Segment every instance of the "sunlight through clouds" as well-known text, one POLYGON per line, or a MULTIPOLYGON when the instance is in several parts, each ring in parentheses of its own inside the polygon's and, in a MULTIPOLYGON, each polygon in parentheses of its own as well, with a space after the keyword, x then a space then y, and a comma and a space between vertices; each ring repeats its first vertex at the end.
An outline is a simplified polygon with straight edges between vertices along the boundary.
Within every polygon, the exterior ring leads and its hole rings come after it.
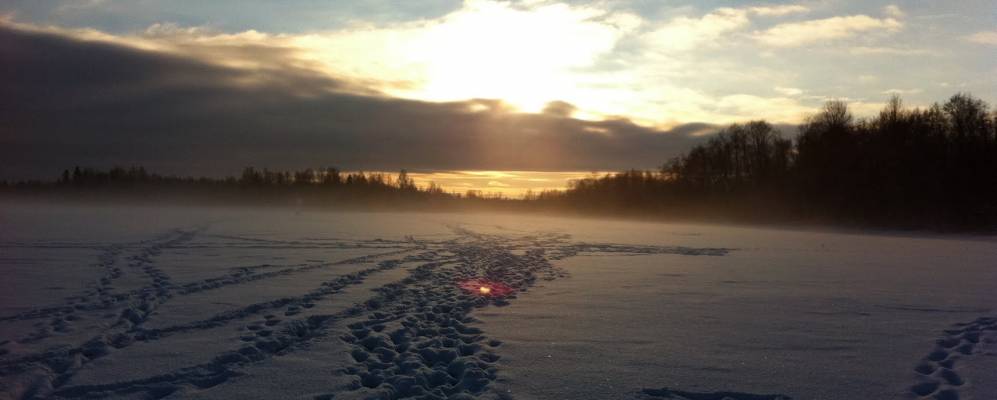
MULTIPOLYGON (((670 7, 622 2, 573 3, 554 1, 522 1, 467 0, 441 12, 410 19, 387 20, 356 18, 334 27, 287 33, 252 29, 234 31, 164 20, 138 31, 110 33, 97 27, 66 28, 20 21, 15 13, 7 15, 4 24, 173 54, 254 72, 240 77, 242 85, 251 86, 308 75, 331 77, 339 83, 329 86, 283 82, 298 96, 314 96, 330 91, 380 95, 422 101, 445 102, 472 101, 472 111, 486 111, 499 106, 512 112, 545 113, 592 121, 626 119, 645 126, 666 129, 689 122, 721 124, 762 118, 781 123, 794 123, 821 105, 816 98, 836 98, 856 90, 847 83, 825 83, 823 67, 839 64, 841 57, 864 57, 865 62, 849 64, 842 76, 870 76, 865 69, 888 62, 892 56, 925 60, 954 49, 939 49, 924 41, 904 41, 900 34, 916 23, 929 23, 908 5, 886 4, 848 7, 814 3, 769 3, 711 8, 698 4, 670 7)), ((949 38, 970 48, 996 43, 993 30, 975 29, 949 38)), ((890 88, 913 86, 897 75, 855 96, 873 105, 890 88)), ((94 13, 112 2, 90 2, 86 8, 94 13)), ((910 93, 917 99, 946 93, 910 93)), ((989 71, 994 68, 978 63, 967 67, 989 71)), ((904 68, 932 69, 927 65, 908 65, 904 68)))
POLYGON ((409 174, 419 187, 426 187, 432 183, 448 192, 463 193, 469 190, 481 192, 486 195, 500 195, 511 198, 522 198, 527 192, 538 193, 551 190, 562 190, 567 187, 571 181, 605 174, 605 172, 562 171, 558 172, 540 171, 438 171, 436 172, 410 172, 409 174))
POLYGON ((599 19, 605 14, 595 9, 554 4, 526 10, 514 8, 508 4, 486 1, 470 1, 461 9, 438 20, 424 21, 397 27, 369 28, 304 36, 294 42, 308 51, 306 56, 322 63, 333 72, 359 78, 377 79, 390 76, 406 84, 384 87, 391 95, 437 101, 453 101, 471 98, 497 98, 523 111, 538 112, 549 102, 571 97, 577 82, 573 69, 589 66, 601 55, 611 50, 619 38, 639 24, 636 18, 599 19))

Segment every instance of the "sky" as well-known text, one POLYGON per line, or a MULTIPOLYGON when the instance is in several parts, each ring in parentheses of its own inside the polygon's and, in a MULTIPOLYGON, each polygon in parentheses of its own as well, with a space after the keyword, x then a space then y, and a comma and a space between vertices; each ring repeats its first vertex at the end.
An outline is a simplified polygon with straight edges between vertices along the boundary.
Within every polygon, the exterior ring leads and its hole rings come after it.
POLYGON ((531 180, 489 179, 484 185, 515 192, 543 172, 559 172, 546 182, 554 186, 594 171, 657 167, 727 124, 765 118, 787 132, 828 99, 847 100, 856 116, 873 116, 894 93, 910 106, 924 106, 967 91, 993 104, 997 94, 997 1, 823 1, 779 2, 604 0, 566 2, 534 0, 287 1, 15 0, 0 4, 0 50, 4 108, 0 109, 0 179, 45 178, 70 165, 140 164, 167 173, 206 175, 234 174, 244 166, 295 168, 335 165, 348 170, 410 170, 460 187, 480 186, 481 176, 468 171, 520 171, 531 180))

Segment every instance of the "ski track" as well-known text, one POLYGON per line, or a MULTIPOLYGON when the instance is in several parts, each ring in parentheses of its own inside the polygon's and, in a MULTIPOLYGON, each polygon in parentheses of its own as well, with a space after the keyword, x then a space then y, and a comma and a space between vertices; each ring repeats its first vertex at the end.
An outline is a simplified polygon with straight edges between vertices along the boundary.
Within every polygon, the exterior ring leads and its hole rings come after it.
MULTIPOLYGON (((116 397, 163 398, 184 388, 209 389, 243 375, 241 368, 276 356, 306 351, 316 337, 340 341, 354 364, 331 372, 348 378, 348 385, 332 387, 318 399, 331 399, 345 392, 356 398, 411 399, 474 399, 490 393, 490 398, 510 398, 508 394, 488 390, 500 374, 501 340, 490 337, 475 325, 474 310, 486 307, 507 305, 539 281, 557 279, 568 275, 551 262, 570 257, 608 253, 618 255, 671 254, 687 256, 724 256, 730 249, 571 242, 571 235, 556 233, 507 232, 502 235, 479 233, 460 226, 449 226, 455 237, 447 240, 380 240, 310 239, 291 241, 204 233, 208 227, 174 230, 144 242, 102 245, 94 266, 103 272, 84 293, 66 299, 65 304, 0 317, 0 322, 38 320, 36 331, 14 342, 40 344, 74 328, 74 322, 83 319, 107 319, 85 342, 75 346, 55 345, 33 354, 6 357, 8 340, 0 341, 0 382, 16 382, 14 398, 99 398, 116 397), (229 349, 216 353, 210 361, 143 378, 97 384, 71 384, 74 374, 91 362, 140 342, 151 343, 172 335, 196 335, 205 330, 229 326, 241 334, 229 349), (145 328, 159 306, 176 297, 346 264, 371 265, 358 271, 335 276, 295 296, 266 299, 198 321, 158 328, 145 328), (265 264, 229 268, 228 274, 178 285, 155 259, 164 252, 195 248, 366 249, 391 252, 366 255, 336 262, 316 260, 290 265, 265 264), (330 315, 309 311, 349 287, 362 284, 368 276, 414 264, 404 279, 375 288, 367 299, 330 315), (465 282, 496 282, 506 290, 486 295, 466 290, 465 282), (128 275, 140 278, 144 285, 130 290, 117 290, 115 285, 128 275), (196 237, 225 241, 193 243, 196 237), (338 337, 328 337, 333 332, 346 332, 338 337)), ((935 350, 917 370, 925 381, 910 390, 944 400, 960 381, 950 375, 954 354, 971 354, 981 331, 997 329, 997 320, 983 318, 948 331, 935 350)), ((644 389, 633 396, 638 399, 733 400, 782 400, 790 397, 732 392, 690 392, 665 388, 644 389)), ((16 243, 9 246, 75 247, 65 243, 16 243)))

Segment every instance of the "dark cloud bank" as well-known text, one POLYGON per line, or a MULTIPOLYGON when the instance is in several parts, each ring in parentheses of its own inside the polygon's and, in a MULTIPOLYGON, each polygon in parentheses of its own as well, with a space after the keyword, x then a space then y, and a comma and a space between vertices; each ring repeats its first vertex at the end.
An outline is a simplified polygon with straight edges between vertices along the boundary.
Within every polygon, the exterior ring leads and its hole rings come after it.
MULTIPOLYGON (((287 168, 334 165, 345 169, 390 170, 405 168, 416 170, 486 169, 491 170, 608 170, 655 167, 700 141, 691 134, 711 129, 709 124, 686 124, 665 133, 637 125, 625 120, 590 122, 570 118, 570 104, 556 103, 541 115, 505 111, 498 102, 485 100, 445 103, 433 103, 396 99, 374 94, 357 94, 355 85, 292 67, 253 72, 221 67, 191 59, 98 42, 85 42, 53 34, 23 31, 0 24, 0 179, 49 178, 74 165, 101 167, 138 164, 167 173, 205 175, 236 174, 244 166, 287 168)), ((280 57, 279 49, 260 49, 261 56, 280 57)))

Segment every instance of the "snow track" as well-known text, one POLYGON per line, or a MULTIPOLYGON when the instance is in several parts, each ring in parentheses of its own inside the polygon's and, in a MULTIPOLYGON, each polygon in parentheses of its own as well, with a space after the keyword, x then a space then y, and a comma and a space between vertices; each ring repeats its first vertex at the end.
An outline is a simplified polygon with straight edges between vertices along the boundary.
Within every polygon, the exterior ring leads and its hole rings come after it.
POLYGON ((383 240, 285 241, 204 234, 208 227, 172 230, 147 241, 103 245, 94 265, 102 272, 84 293, 67 298, 65 304, 29 310, 0 318, 0 323, 35 321, 31 333, 5 342, 0 360, 0 377, 10 398, 163 398, 184 389, 207 390, 242 376, 241 368, 276 356, 308 351, 310 341, 327 337, 333 327, 348 332, 336 338, 353 363, 329 372, 347 377, 347 384, 329 388, 326 399, 335 396, 436 399, 498 396, 487 389, 498 376, 501 340, 489 337, 475 325, 474 309, 506 305, 539 280, 552 280, 566 275, 550 262, 584 253, 723 255, 726 249, 571 243, 569 235, 536 233, 519 236, 485 234, 451 225, 453 235, 447 240, 383 240), (198 320, 175 325, 147 327, 147 322, 160 318, 160 306, 178 297, 346 265, 368 265, 322 282, 301 282, 302 290, 299 295, 257 301, 198 320), (157 260, 166 252, 203 248, 224 251, 226 246, 236 249, 264 247, 278 249, 366 249, 379 252, 337 261, 318 261, 285 265, 262 264, 229 268, 224 275, 178 284, 170 275, 170 267, 157 260), (216 348, 211 360, 140 378, 106 382, 75 382, 80 370, 100 367, 96 361, 113 356, 126 357, 132 345, 153 346, 177 335, 229 335, 227 348, 216 348), (331 313, 323 312, 339 293, 353 286, 362 286, 369 277, 408 266, 402 279, 370 288, 369 295, 331 313), (505 289, 484 295, 467 289, 465 282, 490 282, 505 289), (15 343, 20 351, 10 352, 5 347, 15 343))
POLYGON ((961 376, 958 370, 959 364, 965 361, 984 354, 982 348, 986 346, 993 347, 997 342, 997 318, 987 317, 982 317, 970 322, 955 324, 951 329, 945 330, 943 336, 937 339, 935 349, 931 352, 913 369, 917 375, 917 382, 910 389, 911 394, 920 399, 955 400, 967 397, 961 392, 972 383, 961 376))
POLYGON ((181 226, 156 232, 151 226, 84 237, 52 229, 0 240, 0 260, 20 283, 0 306, 0 399, 306 398, 311 399, 511 399, 584 398, 586 393, 613 400, 778 400, 810 398, 821 387, 840 388, 827 399, 845 399, 871 389, 880 398, 923 400, 975 399, 992 391, 997 322, 983 290, 994 282, 976 264, 990 256, 988 247, 971 242, 906 242, 892 239, 757 231, 730 233, 723 229, 577 221, 518 219, 494 225, 495 217, 348 214, 300 216, 236 213, 224 220, 213 211, 168 223, 181 226), (966 271, 950 270, 962 291, 940 290, 948 276, 929 268, 934 253, 942 266, 955 254, 968 254, 966 271), (921 268, 902 268, 904 252, 928 261, 921 268), (868 274, 869 268, 894 269, 887 282, 868 274), (874 374, 886 360, 894 374, 874 374), (904 342, 902 347, 875 341, 882 337, 904 342), (877 363, 848 363, 871 355, 877 363), (845 378, 858 380, 852 388, 839 386, 845 378), (865 248, 895 251, 880 257, 865 248), (839 370, 842 380, 827 374, 839 370))

